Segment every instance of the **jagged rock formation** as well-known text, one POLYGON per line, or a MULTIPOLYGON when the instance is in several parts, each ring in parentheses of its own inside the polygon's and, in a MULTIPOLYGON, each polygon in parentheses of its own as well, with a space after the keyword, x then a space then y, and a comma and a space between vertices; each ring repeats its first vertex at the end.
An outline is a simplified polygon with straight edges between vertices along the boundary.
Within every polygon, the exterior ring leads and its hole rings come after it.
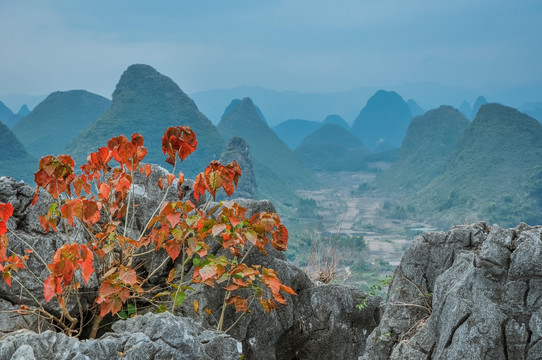
POLYGON ((447 160, 455 149, 462 132, 470 123, 457 109, 444 105, 436 109, 430 110, 422 116, 415 117, 411 122, 402 143, 399 158, 390 169, 378 176, 375 182, 378 188, 388 191, 411 193, 425 186, 444 171, 447 160))
POLYGON ((251 154, 250 153, 250 148, 247 142, 242 137, 233 137, 228 143, 225 150, 221 155, 220 160, 222 164, 227 164, 235 160, 240 166, 242 173, 237 187, 233 196, 237 198, 258 199, 258 191, 251 154))
POLYGON ((63 92, 59 91, 51 94, 44 100, 30 113, 13 126, 12 130, 23 143, 31 155, 38 158, 52 154, 56 156, 62 153, 66 145, 82 130, 91 124, 110 107, 111 101, 101 96, 82 90, 73 90, 63 92))
MULTIPOLYGON (((191 318, 204 327, 200 328, 187 319, 166 315, 147 314, 113 324, 112 331, 95 340, 80 341, 47 331, 46 323, 34 317, 23 317, 15 312, 20 304, 35 306, 35 300, 30 293, 50 312, 58 312, 54 300, 46 304, 43 298, 43 279, 49 274, 45 267, 34 255, 26 263, 32 273, 22 270, 15 275, 28 291, 13 283, 11 288, 0 280, 0 332, 6 333, 0 340, 0 358, 15 359, 50 358, 55 359, 120 358, 122 353, 128 358, 239 359, 238 342, 224 335, 204 329, 216 329, 216 319, 202 309, 210 309, 213 315, 219 314, 224 300, 224 290, 218 286, 214 288, 197 286, 196 290, 178 311, 179 315, 191 318), (201 315, 197 316, 192 305, 194 298, 199 300, 201 315), (16 332, 20 327, 43 332, 38 335, 25 330, 16 332)), ((341 358, 354 359, 365 351, 367 336, 378 324, 380 298, 371 298, 368 307, 361 311, 355 307, 363 300, 365 294, 355 288, 339 285, 315 286, 302 270, 285 261, 285 255, 269 247, 267 257, 254 250, 246 259, 247 264, 257 264, 276 270, 279 278, 297 292, 297 296, 285 295, 288 305, 268 314, 256 304, 236 323, 238 315, 232 307, 226 309, 224 330, 235 323, 229 334, 243 345, 241 349, 246 359, 288 359, 341 358)), ((59 246, 65 244, 65 235, 58 233, 44 234, 38 221, 38 216, 47 212, 51 198, 42 190, 36 206, 31 207, 33 189, 10 178, 0 176, 0 202, 11 202, 15 208, 7 227, 16 234, 9 233, 10 248, 21 254, 26 246, 20 239, 27 242, 48 261, 59 246)), ((135 193, 138 206, 135 222, 142 225, 164 196, 165 189, 161 192, 156 185, 157 178, 168 172, 152 164, 153 174, 148 178, 139 173, 135 174, 135 193)), ((99 284, 94 273, 80 298, 83 312, 92 305, 99 284)), ((275 210, 271 202, 240 199, 239 204, 247 209, 246 216, 249 217, 256 212, 275 210)), ((168 256, 161 252, 154 258, 139 258, 145 263, 140 272, 149 273, 168 256)), ((179 266, 179 261, 169 263, 149 281, 152 285, 164 280, 173 266, 179 266)), ((173 187, 181 190, 181 198, 194 200, 189 179, 179 186, 174 183, 173 187)), ((220 256, 224 251, 218 242, 213 242, 210 252, 220 256)), ((79 313, 79 307, 75 304, 67 306, 74 314, 79 313)), ((175 191, 170 191, 168 196, 172 201, 179 197, 175 191)), ((191 276, 188 263, 185 276, 191 276)), ((207 202, 203 197, 199 204, 207 202)), ((108 318, 112 322, 118 319, 108 318)), ((86 240, 82 234, 81 241, 86 240)))
POLYGON ((0 338, 0 359, 24 360, 47 359, 69 360, 74 359, 181 359, 194 359, 211 360, 215 359, 238 360, 241 355, 241 344, 226 334, 203 329, 188 318, 177 317, 169 313, 156 314, 148 313, 143 316, 139 316, 114 323, 111 332, 99 339, 82 341, 51 331, 47 331, 39 334, 26 330, 20 330, 0 338))
POLYGON ((82 163, 91 152, 95 152, 98 147, 105 146, 111 137, 123 134, 129 138, 133 133, 137 132, 143 135, 148 153, 145 161, 165 165, 165 157, 161 150, 161 139, 166 129, 171 126, 188 125, 195 131, 198 138, 198 149, 176 169, 183 171, 187 177, 193 177, 207 166, 210 161, 218 159, 225 146, 224 142, 213 125, 198 109, 193 101, 181 90, 177 84, 148 65, 139 64, 129 66, 120 78, 112 97, 113 102, 110 108, 89 127, 79 133, 75 139, 66 147, 66 152, 72 155, 78 164, 82 163))
POLYGON ((362 142, 369 150, 374 151, 380 143, 388 143, 395 147, 399 147, 412 117, 412 115, 408 106, 398 93, 379 90, 369 99, 367 103, 353 123, 351 130, 354 134, 360 138, 362 142))
POLYGON ((517 359, 539 359, 542 355, 542 284, 540 267, 542 248, 542 226, 530 227, 524 223, 512 229, 503 229, 495 225, 490 228, 485 222, 466 226, 456 226, 448 232, 430 232, 416 238, 404 255, 394 275, 380 324, 369 337, 364 360, 405 359, 490 359, 494 360, 517 359))

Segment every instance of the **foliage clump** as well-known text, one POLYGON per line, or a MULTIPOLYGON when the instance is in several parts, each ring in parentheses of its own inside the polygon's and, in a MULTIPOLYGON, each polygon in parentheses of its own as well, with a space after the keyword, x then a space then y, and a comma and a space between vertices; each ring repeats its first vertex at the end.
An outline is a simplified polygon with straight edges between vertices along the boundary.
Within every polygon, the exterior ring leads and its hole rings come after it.
MULTIPOLYGON (((185 181, 182 171, 175 175, 170 173, 158 180, 158 186, 165 191, 161 203, 144 225, 138 225, 134 218, 138 205, 135 200, 133 179, 137 171, 149 178, 152 171, 151 165, 142 163, 147 153, 142 135, 136 133, 129 139, 123 135, 110 139, 106 146, 89 155, 79 174, 75 172, 73 159, 68 155, 42 157, 35 178, 37 186, 33 204, 37 201, 41 188, 46 190, 54 200, 47 213, 38 218, 45 232, 63 231, 68 241, 57 250, 49 264, 42 260, 49 273, 43 284, 43 298, 49 303, 54 297, 62 310, 59 317, 46 311, 38 300, 36 309, 23 305, 20 311, 42 315, 67 334, 77 336, 82 335, 85 318, 93 317, 89 337, 94 337, 103 318, 115 314, 126 317, 125 307, 131 315, 135 308, 127 301, 149 301, 159 311, 166 310, 164 302, 157 302, 165 296, 169 296, 172 311, 185 301, 192 283, 202 283, 213 287, 219 285, 225 290, 224 304, 217 328, 222 329, 225 307, 230 305, 243 314, 249 310, 250 303, 256 299, 267 312, 287 303, 283 293, 296 294, 291 288, 281 283, 274 270, 243 263, 246 256, 254 247, 265 254, 268 243, 279 251, 287 250, 288 232, 276 213, 264 212, 245 218, 246 209, 231 201, 221 203, 207 211, 210 201, 200 209, 191 200, 166 202, 167 193, 176 179, 180 185, 185 181), (140 256, 164 249, 169 257, 149 274, 139 271, 142 265, 140 256), (169 261, 180 261, 180 274, 173 268, 158 293, 148 280, 169 261), (78 297, 92 279, 98 280, 98 292, 93 304, 85 314, 78 297), (216 256, 209 251, 212 240, 217 242, 233 256, 216 256), (70 299, 75 299, 79 305, 79 315, 75 316, 67 310, 70 299), (252 294, 248 298, 234 293, 241 288, 251 290, 252 294), (192 279, 185 279, 185 273, 190 263, 193 270, 192 279), (81 227, 86 235, 82 237, 78 235, 81 227)), ((214 200, 220 188, 230 197, 237 185, 241 170, 235 161, 225 166, 214 160, 196 179, 194 185, 194 198, 199 201, 208 192, 214 200)), ((162 150, 174 172, 179 160, 184 161, 197 147, 196 135, 189 126, 169 127, 162 138, 162 150)), ((12 273, 24 268, 24 263, 35 249, 31 249, 23 256, 7 255, 8 240, 6 224, 13 212, 12 204, 0 204, 0 269, 6 282, 10 285, 12 273)), ((199 306, 195 300, 193 309, 199 314, 199 306)))

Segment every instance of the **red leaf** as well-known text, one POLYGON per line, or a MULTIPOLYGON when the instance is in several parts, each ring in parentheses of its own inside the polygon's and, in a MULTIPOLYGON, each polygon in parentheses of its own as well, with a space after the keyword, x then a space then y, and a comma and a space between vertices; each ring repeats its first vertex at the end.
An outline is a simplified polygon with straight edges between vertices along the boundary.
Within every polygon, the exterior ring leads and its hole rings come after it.
POLYGON ((119 272, 119 277, 123 283, 130 285, 134 285, 137 281, 137 277, 136 273, 134 269, 129 268, 122 266, 119 272))
POLYGON ((90 277, 94 271, 93 260, 93 254, 91 250, 89 249, 84 245, 80 245, 81 253, 79 261, 79 266, 80 264, 82 276, 87 285, 90 278, 90 277))
POLYGON ((44 297, 47 303, 48 302, 58 293, 61 293, 61 291, 57 292, 59 285, 57 281, 56 282, 57 278, 52 274, 44 281, 44 297))
POLYGON ((99 190, 99 194, 102 199, 108 199, 111 189, 109 185, 105 183, 101 183, 99 190))
POLYGON ((2 272, 3 277, 6 283, 11 287, 11 272, 8 270, 6 270, 2 272))
POLYGON ((0 203, 0 235, 4 235, 7 231, 7 225, 8 219, 12 216, 13 212, 13 206, 9 203, 0 203))
POLYGON ((181 244, 178 243, 174 240, 168 240, 164 245, 165 250, 173 261, 178 257, 180 253, 182 248, 181 244))

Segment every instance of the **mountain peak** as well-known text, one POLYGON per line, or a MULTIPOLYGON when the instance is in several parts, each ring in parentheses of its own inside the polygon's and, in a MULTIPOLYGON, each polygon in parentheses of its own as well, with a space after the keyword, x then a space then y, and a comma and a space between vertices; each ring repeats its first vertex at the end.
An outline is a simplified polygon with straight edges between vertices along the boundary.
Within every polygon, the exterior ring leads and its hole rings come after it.
POLYGON ((236 99, 231 102, 230 107, 234 105, 233 109, 228 112, 226 108, 225 114, 218 126, 219 128, 225 124, 230 124, 237 126, 246 126, 257 127, 264 126, 268 128, 267 124, 263 118, 258 108, 249 97, 246 97, 241 100, 236 99))
POLYGON ((479 96, 475 101, 474 106, 473 104, 472 111, 470 117, 472 119, 474 119, 482 105, 486 104, 488 103, 485 97, 483 96, 479 96))
POLYGON ((30 111, 26 104, 23 104, 17 113, 17 115, 19 115, 23 117, 29 114, 30 112, 30 111))
POLYGON ((219 157, 224 148, 224 142, 213 125, 198 109, 196 105, 180 88, 173 80, 157 71, 149 65, 137 64, 128 67, 121 76, 114 92, 112 106, 86 129, 80 132, 77 137, 65 149, 74 156, 76 161, 84 161, 89 153, 95 151, 96 147, 106 143, 111 137, 123 134, 128 137, 135 132, 140 133, 145 139, 145 145, 149 151, 145 161, 160 164, 165 164, 164 157, 161 150, 161 137, 169 126, 189 125, 197 134, 199 146, 195 153, 184 161, 182 165, 183 171, 188 178, 194 176, 211 161, 219 157))
POLYGON ((324 119, 323 123, 326 124, 334 124, 339 125, 346 129, 350 129, 350 127, 349 125, 340 115, 336 114, 330 114, 324 119))
POLYGON ((366 105, 355 120, 352 126, 352 132, 359 137, 364 145, 371 150, 375 150, 382 141, 390 144, 395 147, 399 147, 404 136, 412 116, 411 112, 407 104, 399 94, 393 91, 378 90, 368 101, 366 105))

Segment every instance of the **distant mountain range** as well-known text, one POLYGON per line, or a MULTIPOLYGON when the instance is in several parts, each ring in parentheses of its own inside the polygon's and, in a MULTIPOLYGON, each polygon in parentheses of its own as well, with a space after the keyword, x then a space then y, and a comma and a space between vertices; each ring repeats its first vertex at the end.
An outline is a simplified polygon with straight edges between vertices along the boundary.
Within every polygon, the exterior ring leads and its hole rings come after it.
POLYGON ((188 125, 195 131, 198 139, 198 149, 182 163, 177 169, 183 171, 187 177, 193 178, 207 166, 210 161, 218 159, 225 148, 225 143, 213 125, 198 109, 194 102, 169 78, 161 74, 149 65, 138 64, 129 66, 122 75, 113 94, 113 99, 111 107, 88 127, 79 133, 73 141, 65 149, 80 163, 85 160, 88 154, 95 151, 101 146, 105 146, 110 138, 123 134, 129 138, 133 133, 137 132, 143 135, 148 152, 145 161, 170 167, 165 162, 165 158, 161 149, 161 139, 166 129, 171 126, 188 125))
MULTIPOLYGON (((337 114, 341 116, 351 125, 370 96, 383 87, 367 86, 341 92, 317 93, 306 93, 291 91, 278 91, 256 86, 241 86, 229 89, 217 89, 199 92, 190 94, 202 112, 208 116, 215 124, 219 122, 224 109, 232 99, 250 97, 261 109, 265 113, 268 124, 273 127, 289 119, 305 119, 313 121, 320 121, 330 114, 337 114)), ((385 87, 400 94, 406 99, 414 99, 422 109, 432 109, 444 104, 459 107, 463 101, 468 100, 473 104, 475 99, 480 95, 480 90, 472 90, 442 85, 435 83, 406 83, 398 85, 389 85, 385 87)), ((542 82, 537 82, 527 86, 503 92, 492 92, 489 88, 483 92, 490 101, 497 101, 507 105, 519 106, 527 101, 541 101, 540 96, 542 92, 542 82)))
POLYGON ((15 124, 12 129, 14 133, 21 141, 29 153, 38 159, 46 155, 57 155, 63 152, 67 144, 82 130, 89 126, 111 106, 111 101, 101 96, 82 90, 73 90, 62 92, 54 92, 34 108, 34 110, 15 124))

